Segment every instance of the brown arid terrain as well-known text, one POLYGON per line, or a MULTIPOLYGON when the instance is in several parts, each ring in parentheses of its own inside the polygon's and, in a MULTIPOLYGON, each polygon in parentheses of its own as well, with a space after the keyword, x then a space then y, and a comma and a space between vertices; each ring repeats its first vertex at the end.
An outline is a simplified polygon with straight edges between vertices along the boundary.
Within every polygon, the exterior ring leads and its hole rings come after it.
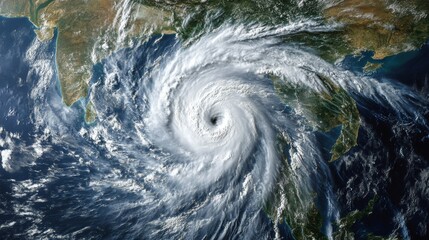
POLYGON ((340 22, 344 24, 344 39, 355 53, 363 51, 374 51, 373 59, 382 59, 388 56, 396 54, 400 52, 412 50, 423 44, 429 31, 429 17, 427 13, 429 8, 429 2, 416 0, 412 1, 360 0, 345 0, 327 8, 324 13, 327 19, 340 22))
MULTIPOLYGON (((57 48, 57 64, 64 102, 69 106, 79 99, 87 95, 89 82, 93 65, 119 49, 130 47, 139 42, 143 41, 153 33, 173 33, 179 29, 185 36, 189 32, 186 28, 194 27, 182 23, 186 22, 186 16, 191 16, 194 12, 198 12, 204 16, 204 12, 219 10, 225 14, 233 14, 229 7, 243 4, 243 6, 254 6, 253 1, 225 2, 169 1, 109 0, 94 0, 90 1, 82 0, 0 0, 0 15, 11 17, 28 17, 37 28, 35 31, 40 41, 46 41, 53 38, 55 29, 58 29, 57 48)), ((319 50, 319 54, 327 60, 333 62, 349 54, 358 54, 364 51, 374 51, 373 59, 381 59, 402 52, 419 48, 426 40, 429 29, 429 2, 425 0, 400 1, 396 0, 344 0, 323 3, 324 7, 322 11, 318 10, 327 23, 334 22, 343 24, 340 30, 333 33, 320 33, 317 39, 326 39, 322 42, 318 41, 312 42, 308 36, 298 36, 299 40, 314 48, 319 50)), ((269 14, 259 10, 260 15, 269 14)), ((269 20, 276 17, 270 15, 269 20)))
POLYGON ((70 105, 82 97, 86 96, 93 64, 98 62, 118 49, 129 47, 138 41, 144 40, 151 32, 171 32, 170 26, 171 14, 161 10, 130 1, 110 0, 94 0, 90 1, 82 0, 48 0, 44 1, 22 0, 13 1, 5 0, 0 0, 0 15, 11 17, 28 17, 37 28, 36 33, 39 40, 44 41, 51 40, 54 35, 54 30, 58 28, 57 51, 57 58, 58 72, 65 104, 70 105))

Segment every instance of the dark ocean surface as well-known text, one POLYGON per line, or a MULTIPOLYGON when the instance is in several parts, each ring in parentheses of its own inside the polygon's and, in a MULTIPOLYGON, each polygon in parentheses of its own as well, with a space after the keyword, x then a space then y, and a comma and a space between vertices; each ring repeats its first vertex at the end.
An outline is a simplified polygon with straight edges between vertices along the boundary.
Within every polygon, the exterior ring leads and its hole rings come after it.
MULTIPOLYGON (((17 164, 8 171, 0 166, 0 239, 18 239, 33 234, 34 238, 46 237, 55 232, 57 237, 64 236, 80 239, 123 238, 142 238, 127 234, 128 227, 136 225, 140 220, 132 213, 129 219, 124 211, 113 223, 106 206, 120 203, 122 198, 136 198, 133 194, 119 192, 114 188, 102 193, 95 191, 89 187, 91 175, 102 174, 103 169, 90 164, 77 164, 81 161, 96 161, 100 158, 106 158, 106 153, 82 139, 71 139, 72 144, 51 142, 49 138, 38 140, 44 131, 35 127, 33 111, 39 100, 51 103, 53 115, 67 119, 70 132, 90 127, 84 120, 84 107, 88 99, 83 99, 69 108, 62 104, 55 64, 55 40, 42 44, 45 50, 43 58, 50 64, 54 73, 48 82, 46 96, 40 99, 31 99, 32 90, 41 81, 33 71, 27 55, 35 40, 34 26, 25 18, 0 18, 0 128, 0 139, 14 138, 14 149, 8 164, 2 158, 2 165, 17 164), (88 160, 79 158, 78 144, 85 145, 99 153, 88 160), (40 156, 32 156, 27 149, 44 148, 40 156), (50 179, 43 187, 37 186, 30 182, 43 182, 43 178, 50 179), (17 195, 17 186, 27 189, 22 195, 17 195), (93 196, 100 194, 104 196, 94 200, 93 196), (15 137, 7 135, 14 132, 15 137), (29 200, 31 209, 27 208, 29 200)), ((428 200, 424 194, 428 189, 428 183, 420 182, 429 166, 429 133, 426 128, 410 121, 397 122, 391 109, 382 108, 370 100, 353 96, 357 102, 363 125, 359 133, 358 146, 337 161, 328 165, 334 180, 334 187, 342 219, 355 210, 364 210, 370 200, 376 199, 372 213, 359 219, 351 227, 357 239, 366 239, 371 235, 388 237, 393 231, 405 239, 427 239, 429 232, 428 200)), ((425 44, 421 49, 392 56, 380 61, 371 60, 372 53, 368 52, 360 56, 347 56, 340 65, 358 75, 368 75, 362 70, 367 61, 383 63, 382 67, 369 75, 380 81, 387 81, 412 90, 427 99, 429 92, 429 45, 425 44)), ((144 75, 147 54, 156 59, 178 43, 174 36, 164 36, 157 47, 154 39, 134 49, 126 49, 117 54, 141 56, 131 74, 138 78, 144 75)), ((94 75, 91 83, 96 84, 104 74, 105 62, 94 65, 94 75)), ((320 135, 321 141, 328 145, 332 145, 329 134, 337 136, 340 129, 336 128, 329 133, 320 135)), ((287 225, 281 225, 281 231, 285 238, 290 235, 287 225)), ((424 116, 429 120, 428 106, 421 106, 424 116)), ((0 151, 7 150, 6 144, 0 145, 0 151)), ((113 107, 109 111, 119 111, 113 107)), ((128 117, 119 113, 122 118, 128 117)), ((121 83, 118 79, 118 89, 121 83)))

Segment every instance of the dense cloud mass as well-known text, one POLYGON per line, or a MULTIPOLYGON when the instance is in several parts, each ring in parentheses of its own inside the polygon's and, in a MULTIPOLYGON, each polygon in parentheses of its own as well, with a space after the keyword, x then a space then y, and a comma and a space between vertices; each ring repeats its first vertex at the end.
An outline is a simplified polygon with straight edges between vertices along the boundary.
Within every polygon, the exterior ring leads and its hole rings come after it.
MULTIPOLYGON (((381 189, 364 189, 363 182, 369 179, 382 185, 389 182, 368 170, 363 181, 354 178, 338 180, 357 161, 370 168, 392 150, 380 148, 384 140, 382 135, 372 134, 375 118, 395 127, 398 134, 391 136, 392 141, 412 141, 399 134, 409 133, 407 123, 413 122, 414 128, 427 133, 427 118, 424 111, 426 100, 401 85, 356 75, 324 61, 308 49, 282 43, 282 37, 303 32, 335 31, 337 25, 327 26, 315 21, 299 21, 285 26, 273 28, 254 25, 226 24, 186 45, 174 35, 156 35, 141 46, 121 50, 94 66, 88 97, 70 107, 63 105, 55 77, 53 43, 41 43, 35 39, 27 44, 23 66, 28 68, 28 74, 21 79, 27 86, 13 81, 1 86, 2 93, 15 96, 23 104, 15 108, 12 101, 0 106, 16 110, 15 121, 28 121, 25 126, 8 122, 0 130, 1 142, 2 182, 7 188, 6 194, 2 194, 0 217, 8 220, 0 226, 0 233, 16 225, 23 225, 23 237, 122 238, 188 239, 211 238, 267 239, 300 234, 293 229, 303 229, 301 234, 308 234, 306 226, 296 227, 294 221, 306 223, 312 209, 320 209, 320 226, 315 229, 332 238, 354 197, 349 196, 353 186, 337 187, 355 181, 363 198, 381 189), (358 126, 354 128, 367 138, 367 145, 356 146, 357 136, 345 134, 346 124, 355 121, 358 126), (91 123, 83 122, 83 107, 88 101, 92 102, 97 119, 91 123), (332 159, 334 146, 347 146, 339 150, 342 159, 332 159), (326 103, 326 110, 318 110, 311 106, 326 103), (381 152, 367 157, 368 149, 381 152), (353 115, 357 108, 362 115, 362 119, 353 115), (377 112, 365 111, 371 106, 376 106, 377 112), (334 118, 327 114, 328 110, 335 111, 334 118), (331 173, 337 167, 339 173, 331 173)), ((403 211, 398 206, 395 211, 394 234, 410 238, 403 218, 416 216, 403 211)), ((410 186, 421 199, 413 208, 427 205, 427 186, 410 186)), ((422 163, 422 169, 428 169, 421 154, 415 153, 415 163, 422 163)), ((427 180, 427 171, 420 174, 421 182, 427 180)), ((387 164, 385 171, 396 166, 387 164)), ((399 151, 413 151, 405 148, 399 151)))

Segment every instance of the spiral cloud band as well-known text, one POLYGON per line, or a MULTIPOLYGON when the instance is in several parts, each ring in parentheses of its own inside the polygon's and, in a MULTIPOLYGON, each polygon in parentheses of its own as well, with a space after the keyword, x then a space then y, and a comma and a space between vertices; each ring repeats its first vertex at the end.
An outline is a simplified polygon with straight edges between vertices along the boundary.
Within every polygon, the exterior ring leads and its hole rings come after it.
MULTIPOLYGON (((120 66, 116 57, 106 63, 105 71, 106 79, 93 85, 91 95, 97 112, 104 121, 92 130, 91 137, 97 139, 101 133, 108 144, 109 154, 132 174, 128 176, 114 174, 112 178, 100 177, 96 182, 108 181, 107 187, 115 186, 111 181, 134 181, 139 192, 139 220, 147 231, 138 233, 152 237, 203 237, 208 231, 216 238, 238 232, 247 236, 269 237, 273 234, 260 228, 266 228, 271 224, 262 217, 266 205, 275 202, 280 210, 291 206, 287 200, 275 201, 272 193, 278 191, 278 184, 285 158, 293 169, 288 174, 297 190, 298 208, 303 211, 310 206, 313 192, 323 191, 328 215, 325 231, 328 235, 331 230, 329 221, 335 221, 337 213, 326 162, 322 157, 307 110, 301 105, 286 101, 280 97, 273 84, 273 78, 285 85, 317 94, 326 94, 330 91, 319 75, 328 77, 335 88, 344 89, 358 97, 370 96, 392 104, 400 104, 392 86, 385 86, 382 91, 376 90, 378 82, 367 78, 358 79, 350 73, 342 71, 311 54, 296 47, 278 44, 281 36, 300 31, 321 31, 320 26, 312 22, 295 24, 279 30, 253 27, 251 32, 245 26, 225 26, 202 37, 185 48, 173 40, 169 48, 161 47, 166 37, 162 36, 150 43, 143 54, 158 56, 153 59, 145 60, 144 75, 138 80, 127 74, 135 66, 120 66), (278 139, 284 139, 289 147, 286 157, 278 147, 278 139), (111 107, 126 108, 123 116, 111 115, 111 107), (135 134, 124 138, 129 129, 134 129, 135 134), (240 209, 246 209, 245 214, 241 213, 240 209)), ((271 215, 275 218, 282 218, 281 210, 271 215)))
MULTIPOLYGON (((364 106, 369 102, 391 109, 402 120, 411 119, 417 124, 428 126, 418 109, 420 103, 412 92, 387 82, 354 75, 320 59, 312 51, 282 40, 284 36, 304 32, 332 31, 337 27, 310 21, 274 27, 234 25, 226 24, 185 43, 172 35, 154 36, 141 46, 119 51, 94 67, 94 77, 91 81, 88 98, 80 101, 85 104, 91 102, 98 119, 88 125, 76 116, 83 115, 81 108, 61 106, 61 97, 51 75, 37 81, 31 93, 33 126, 31 130, 41 140, 30 147, 14 144, 15 136, 8 136, 8 151, 2 151, 3 165, 10 171, 32 163, 27 161, 18 166, 11 159, 14 147, 30 152, 43 146, 47 151, 39 151, 37 156, 54 155, 53 159, 62 159, 60 163, 53 162, 44 177, 32 179, 31 190, 52 183, 57 194, 51 194, 49 200, 53 209, 73 209, 62 218, 76 222, 75 229, 63 230, 76 236, 83 232, 89 236, 103 236, 122 239, 146 238, 163 239, 238 239, 271 239, 282 235, 281 223, 286 219, 290 227, 295 223, 306 223, 310 210, 316 207, 323 213, 322 233, 332 238, 333 226, 340 218, 328 162, 355 146, 358 129, 366 130, 356 106, 364 106), (65 178, 65 183, 59 186, 55 185, 58 176, 65 178), (70 193, 72 201, 62 201, 64 193, 70 193)), ((48 57, 36 53, 45 51, 49 47, 36 42, 29 51, 28 61, 35 62, 32 74, 39 74, 37 69, 49 69, 48 57)), ((47 238, 62 237, 46 229, 47 238)), ((12 189, 23 189, 25 185, 13 183, 12 189)), ((36 228, 42 228, 40 219, 35 219, 36 228)))
MULTIPOLYGON (((145 63, 147 72, 139 81, 126 75, 117 75, 126 71, 119 68, 114 58, 106 65, 106 81, 94 84, 91 95, 100 119, 109 119, 101 123, 110 133, 103 133, 104 137, 109 136, 109 150, 113 157, 134 167, 131 171, 136 171, 135 165, 141 167, 132 179, 138 179, 142 200, 140 217, 146 222, 145 229, 162 228, 159 232, 150 230, 152 238, 162 233, 172 237, 202 236, 203 232, 213 232, 214 236, 227 236, 238 229, 250 236, 268 237, 269 232, 255 230, 267 225, 261 217, 265 204, 271 201, 270 193, 276 189, 275 181, 285 158, 278 152, 277 139, 285 137, 292 146, 290 153, 291 166, 301 175, 296 181, 304 195, 314 191, 309 178, 325 165, 318 155, 318 149, 301 108, 291 109, 278 96, 274 88, 272 76, 280 76, 281 80, 293 85, 305 87, 319 93, 325 91, 325 87, 315 73, 321 70, 323 74, 331 76, 336 69, 316 57, 292 47, 279 46, 275 37, 259 37, 272 34, 268 28, 250 34, 244 26, 222 28, 200 39, 186 48, 175 45, 169 50, 161 50, 157 44, 164 41, 162 37, 152 43, 156 52, 144 53, 159 57, 145 63), (127 110, 124 117, 110 115, 109 107, 119 104, 127 110), (122 149, 136 151, 136 160, 130 160, 128 153, 125 160, 122 149), (136 136, 130 135, 131 141, 123 139, 125 129, 135 129, 136 136), (239 209, 246 209, 246 214, 240 214, 239 209)), ((334 78, 352 77, 345 72, 334 78)), ((319 176, 320 181, 329 181, 328 176, 319 176)))

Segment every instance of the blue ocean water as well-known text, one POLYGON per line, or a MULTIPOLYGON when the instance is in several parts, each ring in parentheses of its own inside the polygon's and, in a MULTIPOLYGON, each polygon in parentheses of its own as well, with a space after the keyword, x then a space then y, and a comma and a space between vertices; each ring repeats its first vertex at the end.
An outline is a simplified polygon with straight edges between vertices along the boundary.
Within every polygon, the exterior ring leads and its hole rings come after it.
MULTIPOLYGON (((0 224, 4 223, 0 229, 0 236, 7 238, 19 238, 32 231, 38 236, 48 236, 53 231, 60 236, 67 235, 76 238, 96 239, 103 238, 138 238, 143 236, 131 236, 128 230, 137 226, 141 220, 135 213, 139 208, 129 209, 112 218, 109 206, 120 205, 124 199, 131 202, 140 200, 134 195, 111 187, 101 194, 89 186, 94 175, 103 174, 103 164, 109 160, 106 151, 83 138, 67 139, 71 144, 52 143, 49 139, 44 139, 38 144, 47 150, 40 156, 33 156, 24 149, 34 145, 43 133, 43 129, 36 129, 34 110, 36 101, 46 102, 45 107, 50 107, 54 117, 60 118, 66 123, 67 131, 74 132, 90 127, 83 121, 84 107, 88 99, 84 99, 69 108, 62 104, 55 64, 55 40, 42 44, 45 48, 44 55, 39 57, 48 61, 55 73, 48 82, 48 94, 41 98, 31 99, 32 90, 40 83, 39 75, 35 74, 26 54, 33 45, 35 40, 34 27, 26 18, 0 18, 0 116, 1 138, 6 139, 6 133, 18 134, 16 141, 21 143, 12 154, 15 163, 23 163, 17 171, 7 171, 1 166, 0 171, 0 224), (98 154, 82 154, 77 146, 86 146, 98 154), (80 164, 79 154, 89 158, 82 161, 100 161, 100 164, 80 164), (33 183, 42 182, 44 178, 51 180, 39 188, 33 183), (16 195, 16 186, 24 188, 23 195, 16 195), (25 208, 31 200, 31 209, 25 208)), ((356 209, 363 210, 371 199, 378 196, 373 213, 358 221, 352 227, 357 239, 366 239, 370 233, 387 237, 394 230, 401 216, 420 209, 409 209, 403 199, 414 187, 415 177, 429 166, 429 132, 416 124, 397 122, 391 109, 386 109, 367 99, 356 99, 365 128, 361 127, 358 141, 359 145, 343 158, 329 165, 335 182, 334 188, 344 216, 356 209), (364 184, 370 189, 361 194, 349 188, 359 188, 364 184)), ((429 65, 428 48, 426 44, 420 50, 386 58, 381 69, 371 75, 379 80, 397 82, 420 93, 425 93, 429 65)), ((137 59, 136 65, 129 66, 124 62, 118 62, 115 68, 138 79, 148 71, 148 57, 157 58, 174 47, 177 42, 174 36, 164 36, 159 43, 160 36, 156 36, 147 43, 132 49, 126 49, 115 54, 137 59)), ((403 221, 406 226, 402 236, 408 236, 412 239, 418 239, 428 233, 421 233, 419 229, 429 218, 424 210, 421 214, 415 213, 403 221)), ((366 53, 359 59, 349 55, 343 62, 344 67, 360 74, 371 53, 366 53)), ((102 84, 110 66, 104 61, 94 66, 94 75, 90 85, 102 84)), ((131 117, 122 112, 123 103, 106 107, 102 114, 117 114, 121 120, 131 117)), ((318 136, 327 152, 334 136, 339 134, 339 126, 329 133, 318 136)), ((427 199, 417 191, 416 200, 421 208, 429 208, 427 199)), ((100 92, 91 92, 93 98, 102 100, 106 97, 100 92)), ((292 234, 284 224, 280 229, 286 238, 292 234)), ((122 87, 120 79, 116 79, 112 87, 118 89, 122 87)), ((109 162, 106 167, 116 167, 122 170, 120 166, 109 162)), ((7 147, 0 146, 1 151, 7 147)))
MULTIPOLYGON (((415 211, 426 212, 429 206, 427 201, 419 201, 420 197, 427 198, 418 193, 414 193, 410 189, 415 186, 418 176, 424 174, 422 169, 427 169, 429 165, 429 131, 410 119, 405 123, 399 123, 395 118, 391 109, 386 109, 368 99, 358 102, 358 108, 364 123, 371 125, 372 131, 368 132, 360 129, 358 145, 363 147, 363 158, 372 158, 368 152, 378 155, 378 160, 373 159, 374 163, 371 167, 375 168, 379 178, 386 178, 386 182, 367 182, 368 187, 375 189, 376 194, 371 194, 354 203, 358 209, 364 209, 369 200, 374 197, 381 198, 375 205, 372 214, 355 224, 354 229, 358 235, 358 239, 366 239, 368 231, 383 236, 387 236, 393 231, 395 224, 394 219, 402 219, 401 214, 405 215, 409 211, 415 211), (410 196, 408 201, 416 201, 421 203, 420 209, 411 209, 404 199, 406 195, 410 196), (381 151, 374 151, 375 144, 383 147, 381 151), (377 138, 382 142, 368 144, 377 138)), ((361 76, 369 76, 384 82, 396 85, 406 91, 410 90, 424 99, 429 99, 428 88, 429 66, 429 43, 425 43, 420 49, 391 56, 381 60, 372 60, 373 52, 365 52, 357 56, 350 55, 345 58, 340 65, 345 68, 361 76), (363 68, 367 62, 383 64, 380 68, 372 72, 364 72, 363 68)), ((406 228, 402 229, 403 238, 410 239, 425 239, 426 234, 421 234, 422 230, 429 227, 427 213, 420 213, 402 220, 406 228)), ((363 164, 355 164, 347 170, 340 162, 335 164, 337 184, 340 189, 346 186, 342 176, 351 176, 357 172, 364 173, 368 171, 363 164)), ((429 120, 429 113, 428 106, 423 104, 421 107, 424 119, 429 120)), ((423 183, 421 187, 427 189, 427 185, 423 183)), ((346 201, 347 197, 343 196, 341 201, 346 201)))
POLYGON ((413 88, 417 92, 419 92, 427 98, 429 97, 428 85, 429 77, 429 41, 421 46, 419 49, 407 52, 399 53, 399 54, 387 57, 381 60, 371 59, 374 53, 370 51, 364 52, 360 55, 352 55, 346 56, 340 65, 344 68, 359 74, 364 74, 379 79, 384 79, 386 78, 392 81, 396 81, 413 88), (383 64, 380 68, 375 71, 367 73, 364 73, 363 68, 367 62, 383 64))
POLYGON ((17 131, 23 133, 28 131, 31 126, 31 122, 19 122, 16 120, 29 118, 32 107, 31 103, 26 101, 27 96, 25 96, 30 90, 31 86, 26 84, 27 75, 29 71, 29 67, 27 63, 23 62, 26 53, 34 38, 33 28, 28 24, 28 20, 24 18, 13 20, 4 18, 0 18, 0 54, 1 58, 0 73, 0 107, 2 110, 0 114, 1 122, 2 127, 6 128, 11 131, 17 131), (7 115, 10 109, 16 109, 17 113, 15 117, 7 115), (18 102, 19 108, 16 108, 18 102))
MULTIPOLYGON (((62 104, 56 75, 51 76, 46 87, 51 90, 42 98, 31 98, 32 91, 40 81, 40 76, 35 73, 38 67, 32 68, 27 56, 35 38, 34 27, 27 18, 6 18, 0 17, 0 88, 0 126, 2 130, 0 134, 2 139, 10 138, 11 134, 15 135, 8 147, 14 147, 11 158, 13 160, 12 164, 19 167, 16 171, 5 171, 4 167, 0 168, 0 221, 1 225, 0 234, 3 239, 23 238, 28 237, 28 231, 34 231, 35 236, 49 235, 46 231, 54 228, 60 232, 70 232, 90 226, 87 233, 83 233, 86 237, 92 233, 105 231, 98 227, 101 219, 94 215, 90 214, 90 209, 86 210, 88 202, 93 194, 87 187, 91 169, 76 165, 77 159, 67 153, 72 150, 66 146, 52 143, 49 139, 42 139, 37 145, 45 152, 40 156, 32 156, 32 151, 28 151, 40 136, 40 129, 35 128, 34 105, 40 101, 57 101, 62 104), (26 188, 37 182, 48 179, 54 169, 65 169, 57 181, 50 181, 42 188, 32 191, 26 188), (23 196, 14 195, 16 184, 22 182, 23 196), (64 196, 67 192, 71 194, 68 198, 64 196), (36 227, 36 222, 44 222, 36 227), (31 206, 32 210, 28 209, 27 205, 31 206), (80 196, 75 195, 78 191, 80 196), (77 205, 80 209, 75 209, 77 205)), ((55 72, 55 39, 42 45, 44 53, 37 56, 47 61, 55 72)), ((70 110, 79 115, 83 116, 83 110, 75 105, 70 110)), ((66 108, 62 106, 56 109, 52 106, 52 112, 60 112, 66 108)), ((6 146, 0 146, 0 150, 7 150, 6 146)), ((83 121, 75 121, 78 126, 83 121)), ((6 159, 2 159, 3 167, 6 159)))

